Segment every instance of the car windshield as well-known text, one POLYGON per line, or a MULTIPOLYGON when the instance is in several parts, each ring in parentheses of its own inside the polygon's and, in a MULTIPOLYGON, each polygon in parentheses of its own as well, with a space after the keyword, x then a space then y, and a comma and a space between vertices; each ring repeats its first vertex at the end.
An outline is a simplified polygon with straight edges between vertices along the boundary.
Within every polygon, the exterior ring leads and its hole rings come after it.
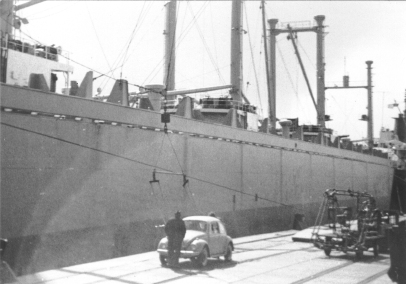
POLYGON ((207 226, 206 222, 202 221, 192 220, 185 220, 186 229, 189 230, 193 230, 205 232, 207 227, 207 226))

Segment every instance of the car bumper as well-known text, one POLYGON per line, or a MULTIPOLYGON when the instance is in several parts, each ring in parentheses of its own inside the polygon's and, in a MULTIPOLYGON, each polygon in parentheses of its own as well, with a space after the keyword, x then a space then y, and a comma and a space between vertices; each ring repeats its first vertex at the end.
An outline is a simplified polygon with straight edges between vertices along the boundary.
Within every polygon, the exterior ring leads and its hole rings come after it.
MULTIPOLYGON (((200 253, 201 252, 195 251, 181 250, 180 254, 180 258, 188 258, 197 257, 200 253)), ((160 255, 167 256, 168 256, 168 251, 165 249, 158 249, 157 251, 160 255)))

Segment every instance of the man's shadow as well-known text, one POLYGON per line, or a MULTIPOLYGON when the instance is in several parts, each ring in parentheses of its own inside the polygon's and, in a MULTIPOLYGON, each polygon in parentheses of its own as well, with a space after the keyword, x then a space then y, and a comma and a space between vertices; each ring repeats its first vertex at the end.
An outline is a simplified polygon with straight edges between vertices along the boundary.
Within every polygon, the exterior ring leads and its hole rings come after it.
POLYGON ((221 259, 213 258, 209 258, 208 261, 207 265, 204 267, 200 267, 194 263, 189 260, 180 261, 178 266, 176 267, 167 267, 170 269, 177 272, 178 273, 188 275, 193 275, 204 274, 205 271, 211 271, 217 269, 225 269, 229 268, 234 267, 239 263, 235 261, 231 261, 227 262, 221 259))

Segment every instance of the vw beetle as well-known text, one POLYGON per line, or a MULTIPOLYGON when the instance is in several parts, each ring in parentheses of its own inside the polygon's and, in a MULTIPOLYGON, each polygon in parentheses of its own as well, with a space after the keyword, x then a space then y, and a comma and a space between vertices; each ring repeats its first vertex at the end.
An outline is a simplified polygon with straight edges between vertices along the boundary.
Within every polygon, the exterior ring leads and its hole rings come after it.
MULTIPOLYGON (((196 265, 200 267, 206 267, 209 258, 217 258, 222 256, 226 262, 232 261, 232 251, 234 250, 234 246, 231 237, 229 237, 223 224, 219 219, 209 216, 192 216, 183 218, 186 226, 186 234, 182 243, 180 258, 189 258, 196 265)), ((168 249, 167 251, 168 243, 167 237, 165 237, 159 242, 157 251, 162 265, 167 265, 168 249)))

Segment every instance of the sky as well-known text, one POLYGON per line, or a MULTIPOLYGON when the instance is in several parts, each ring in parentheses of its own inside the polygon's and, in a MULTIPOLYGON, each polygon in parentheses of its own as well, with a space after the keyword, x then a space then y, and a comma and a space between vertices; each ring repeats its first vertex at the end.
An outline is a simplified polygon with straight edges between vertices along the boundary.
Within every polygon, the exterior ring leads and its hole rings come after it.
MULTIPOLYGON (((70 79, 81 82, 86 72, 94 70, 94 77, 105 74, 94 81, 93 91, 101 87, 103 96, 109 94, 113 84, 112 78, 128 80, 130 92, 138 92, 138 85, 163 84, 163 74, 165 1, 58 1, 54 0, 44 2, 19 11, 19 16, 27 19, 29 23, 16 32, 16 37, 31 38, 48 45, 54 44, 69 52, 70 63, 75 70, 70 79)), ((389 109, 388 105, 398 101, 401 110, 405 109, 406 69, 406 1, 266 1, 266 19, 275 18, 282 22, 289 22, 293 25, 314 25, 314 15, 325 15, 325 61, 326 65, 325 78, 326 86, 342 86, 342 75, 350 75, 350 86, 365 86, 367 82, 366 60, 373 60, 373 87, 374 137, 378 137, 381 127, 393 129, 394 119, 400 111, 396 108, 389 109)), ((190 89, 230 84, 230 49, 231 1, 179 1, 177 10, 176 89, 190 89)), ((278 118, 299 118, 300 124, 317 124, 316 113, 291 42, 284 34, 277 37, 276 68, 276 105, 278 118)), ((262 115, 267 116, 267 104, 266 79, 260 1, 245 1, 243 16, 245 34, 243 54, 244 58, 244 92, 253 105, 257 105, 262 115)), ((326 112, 333 120, 326 125, 340 135, 348 134, 354 140, 367 137, 367 122, 360 121, 361 115, 367 114, 367 89, 326 90, 326 112)), ((316 33, 298 33, 298 47, 314 94, 316 94, 316 33)), ((224 90, 205 94, 210 96, 227 95, 228 91, 224 90)), ((17 5, 25 2, 18 0, 17 5)))

